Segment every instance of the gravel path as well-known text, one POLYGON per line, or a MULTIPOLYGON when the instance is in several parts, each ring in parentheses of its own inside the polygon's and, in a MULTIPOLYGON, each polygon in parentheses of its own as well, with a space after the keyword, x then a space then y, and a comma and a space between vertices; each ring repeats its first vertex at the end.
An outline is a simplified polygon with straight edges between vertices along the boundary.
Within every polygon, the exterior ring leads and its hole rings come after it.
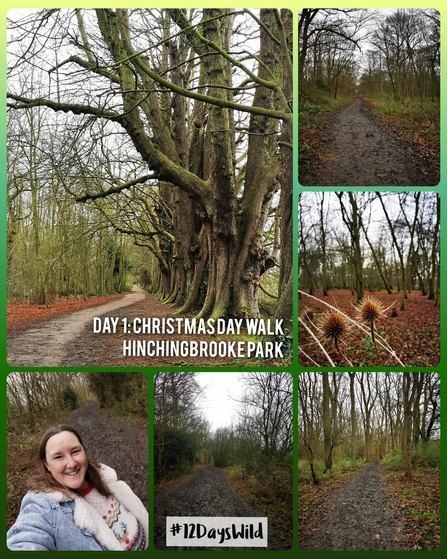
MULTIPOLYGON (((68 348, 84 331, 86 327, 91 327, 92 321, 95 316, 100 316, 143 300, 146 296, 145 291, 134 285, 131 293, 126 294, 124 298, 99 306, 86 309, 41 322, 15 336, 8 337, 8 363, 12 366, 28 367, 55 366, 61 365, 68 348)), ((72 363, 78 365, 89 365, 88 359, 81 363, 72 363)))
MULTIPOLYGON (((253 517, 264 516, 244 502, 242 498, 230 484, 222 471, 212 466, 198 466, 194 476, 180 485, 157 496, 154 505, 154 544, 157 549, 185 550, 190 549, 198 550, 203 549, 214 550, 215 548, 185 547, 166 547, 166 516, 253 517)), ((283 549, 269 527, 268 538, 268 548, 256 548, 260 550, 283 549)), ((216 548, 225 551, 240 549, 242 548, 216 548)), ((246 547, 243 551, 254 549, 246 547)))
POLYGON ((327 130, 327 142, 324 152, 305 175, 300 177, 301 186, 424 186, 437 185, 440 177, 433 173, 425 162, 412 152, 410 147, 392 137, 388 131, 380 127, 371 117, 361 98, 355 98, 353 102, 336 110, 327 130))
POLYGON ((380 463, 374 461, 349 480, 341 487, 329 494, 322 505, 318 507, 302 528, 299 545, 302 550, 409 550, 410 543, 406 533, 405 526, 400 517, 400 511, 390 498, 386 490, 382 476, 380 463))

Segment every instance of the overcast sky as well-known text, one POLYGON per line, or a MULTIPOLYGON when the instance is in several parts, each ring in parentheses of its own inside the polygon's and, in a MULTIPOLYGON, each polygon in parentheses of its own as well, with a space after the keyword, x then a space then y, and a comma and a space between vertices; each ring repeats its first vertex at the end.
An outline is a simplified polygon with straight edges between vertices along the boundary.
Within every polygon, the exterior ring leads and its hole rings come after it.
POLYGON ((231 426, 232 419, 236 424, 237 418, 237 409, 238 405, 237 401, 241 398, 243 391, 243 385, 240 381, 241 377, 241 373, 224 372, 226 373, 214 372, 212 373, 198 373, 197 377, 197 381, 205 390, 201 400, 201 407, 207 419, 211 424, 211 428, 214 432, 217 428, 231 426))

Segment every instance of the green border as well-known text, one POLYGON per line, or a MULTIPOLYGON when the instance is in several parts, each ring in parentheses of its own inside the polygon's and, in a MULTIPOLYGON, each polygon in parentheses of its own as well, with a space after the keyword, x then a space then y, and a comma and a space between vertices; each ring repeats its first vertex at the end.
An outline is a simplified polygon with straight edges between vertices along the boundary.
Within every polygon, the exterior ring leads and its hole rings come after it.
MULTIPOLYGON (((0 115, 1 145, 0 175, 3 179, 1 185, 3 193, 0 199, 2 220, 0 226, 0 238, 1 262, 6 263, 6 136, 6 112, 4 107, 0 115)), ((293 320, 294 332, 297 333, 297 294, 298 284, 297 231, 297 211, 299 194, 309 189, 300 186, 297 179, 297 159, 295 150, 294 159, 294 195, 293 199, 294 215, 293 227, 294 237, 294 313, 293 320)), ((65 1, 55 2, 28 1, 18 0, 1 7, 0 35, 5 50, 6 26, 6 13, 9 8, 73 7, 73 4, 65 1)), ((2 322, 0 328, 2 343, 0 347, 0 358, 5 366, 5 379, 9 372, 22 369, 9 367, 6 362, 6 264, 0 271, 0 286, 4 295, 0 299, 2 322)), ((292 373, 294 380, 294 437, 297 442, 297 378, 300 371, 307 370, 297 365, 297 340, 295 335, 294 346, 295 350, 293 364, 283 369, 292 373)), ((295 475, 294 480, 294 541, 291 551, 271 551, 270 554, 290 556, 298 551, 297 532, 297 480, 295 475)), ((299 9, 310 5, 306 2, 298 3, 286 0, 282 7, 291 9, 294 14, 294 53, 298 52, 297 22, 299 9)), ((147 373, 150 380, 158 370, 180 371, 197 370, 193 367, 177 368, 139 368, 110 368, 106 370, 127 372, 131 370, 147 373)), ((440 0, 436 0, 428 6, 437 9, 441 12, 441 54, 444 50, 445 36, 443 17, 447 9, 440 0)), ((350 0, 343 3, 343 7, 363 8, 387 8, 389 3, 354 2, 350 0)), ((442 181, 445 156, 441 150, 441 183, 435 190, 441 194, 441 216, 445 215, 447 202, 442 192, 442 181)), ((393 3, 392 8, 421 8, 421 3, 400 0, 393 3)), ((174 551, 157 551, 151 544, 146 553, 174 558, 180 552, 174 551)), ((272 2, 247 0, 243 5, 248 8, 272 7, 272 2)), ((6 426, 6 381, 2 386, 1 416, 6 426)), ((294 76, 294 114, 297 115, 297 66, 295 53, 294 76)), ((149 509, 151 521, 153 516, 153 482, 149 476, 149 509)), ((445 345, 441 331, 441 361, 438 367, 419 370, 435 370, 441 375, 445 345)), ((97 1, 93 7, 119 7, 123 4, 114 0, 109 2, 97 1)), ((191 7, 214 7, 221 2, 198 1, 190 3, 191 7)), ((4 527, 6 524, 6 486, 4 486, 1 514, 4 527)), ((319 552, 299 551, 299 556, 320 557, 332 552, 319 552)), ((441 291, 444 284, 443 264, 446 250, 441 242, 441 291)), ((150 418, 153 410, 153 384, 151 381, 148 395, 150 418)), ((445 131, 445 110, 441 104, 441 147, 443 143, 442 138, 445 131)), ((325 1, 314 5, 325 7, 339 7, 341 2, 325 1)), ((227 1, 221 3, 222 7, 241 7, 241 2, 227 1)), ((152 0, 150 7, 166 7, 166 1, 152 0)), ((0 477, 6 477, 6 463, 4 459, 0 463, 0 477)), ((6 76, 6 56, 0 60, 2 76, 6 76)), ((169 1, 169 7, 184 7, 186 3, 178 1, 169 1)), ((101 368, 73 367, 77 371, 101 371, 101 368)), ((149 471, 153 471, 153 454, 149 444, 149 471)), ((238 556, 257 553, 242 550, 231 553, 238 556)), ((297 124, 295 115, 294 122, 294 144, 297 145, 297 124)), ((133 7, 148 7, 147 2, 132 2, 133 7)), ((447 77, 441 69, 441 86, 443 91, 447 77)), ((83 1, 76 4, 76 7, 92 7, 90 3, 83 1)), ((153 436, 153 422, 149 420, 149 441, 153 436)), ((297 450, 295 444, 294 457, 294 471, 297 471, 297 450)), ((377 190, 395 191, 415 189, 377 188, 377 190)), ((14 552, 9 551, 3 542, 1 549, 9 555, 14 552)), ((441 321, 445 321, 445 310, 441 305, 441 321)), ((201 551, 201 556, 208 557, 213 552, 201 551)), ((206 370, 222 372, 222 366, 206 370)), ((446 547, 441 536, 441 546, 437 553, 446 547)), ((59 370, 56 368, 35 369, 44 371, 59 370)), ((150 525, 151 543, 153 534, 152 521, 150 525)), ((343 188, 330 188, 324 190, 346 190, 343 188)), ((443 54, 440 68, 445 66, 443 54)), ((6 448, 6 428, 3 440, 6 448)), ((242 368, 239 372, 254 370, 242 368)), ((2 85, 6 91, 6 79, 2 85)), ((352 190, 364 190, 361 188, 352 188, 352 190)), ((15 552, 22 555, 27 552, 15 552)), ((405 552, 393 552, 397 555, 405 552)), ((260 368, 258 370, 272 370, 260 368)))

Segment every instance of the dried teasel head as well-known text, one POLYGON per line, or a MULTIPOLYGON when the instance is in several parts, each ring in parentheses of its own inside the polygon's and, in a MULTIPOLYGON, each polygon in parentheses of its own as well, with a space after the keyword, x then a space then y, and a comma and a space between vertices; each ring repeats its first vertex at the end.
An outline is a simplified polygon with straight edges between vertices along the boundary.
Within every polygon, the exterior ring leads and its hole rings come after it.
POLYGON ((310 322, 312 322, 313 321, 315 317, 315 313, 307 308, 306 308, 303 314, 304 319, 310 322))
POLYGON ((360 320, 365 323, 371 324, 376 320, 385 317, 385 311, 383 306, 381 302, 377 299, 373 297, 365 297, 362 302, 358 305, 357 310, 358 315, 360 320))
POLYGON ((326 313, 322 316, 320 325, 321 337, 327 340, 331 340, 337 345, 340 340, 346 335, 349 329, 347 321, 339 312, 333 310, 326 313))

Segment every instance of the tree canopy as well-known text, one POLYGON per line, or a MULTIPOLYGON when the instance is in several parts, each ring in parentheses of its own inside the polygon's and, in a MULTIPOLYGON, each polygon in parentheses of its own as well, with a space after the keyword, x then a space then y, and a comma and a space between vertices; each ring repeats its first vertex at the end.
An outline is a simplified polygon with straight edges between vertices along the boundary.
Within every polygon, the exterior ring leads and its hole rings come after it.
MULTIPOLYGON (((276 269, 278 316, 289 318, 291 313, 292 227, 291 223, 292 175, 292 13, 287 10, 165 9, 130 9, 46 10, 8 13, 8 105, 11 123, 8 174, 11 219, 15 221, 7 239, 12 252, 17 228, 29 202, 29 194, 46 188, 88 205, 87 214, 94 213, 98 230, 112 229, 147 250, 147 265, 139 267, 144 280, 165 300, 176 304, 181 312, 195 310, 200 317, 259 316, 258 291, 263 273, 276 269), (25 166, 15 146, 23 146, 33 157, 34 167, 25 166)), ((46 258, 41 249, 43 232, 37 230, 34 240, 39 261, 46 258)), ((34 222, 43 223, 36 193, 34 222)), ((41 284, 51 275, 42 263, 41 284)))

